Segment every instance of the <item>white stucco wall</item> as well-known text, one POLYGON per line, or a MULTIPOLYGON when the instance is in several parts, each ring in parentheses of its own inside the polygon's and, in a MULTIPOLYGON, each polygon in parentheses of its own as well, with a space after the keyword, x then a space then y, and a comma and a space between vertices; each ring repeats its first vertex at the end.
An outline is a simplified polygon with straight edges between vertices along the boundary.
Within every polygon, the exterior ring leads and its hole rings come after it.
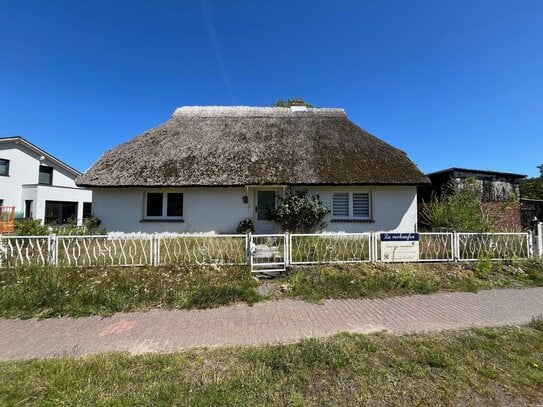
POLYGON ((302 188, 308 190, 310 195, 318 195, 325 206, 332 209, 332 196, 334 192, 370 192, 372 222, 346 222, 336 223, 332 221, 332 213, 328 214, 325 220, 327 222, 326 231, 339 231, 355 233, 356 232, 381 231, 414 232, 417 226, 417 190, 416 186, 384 186, 354 187, 318 187, 302 188))
POLYGON ((93 189, 93 214, 102 221, 101 227, 112 232, 144 232, 148 233, 161 232, 177 232, 181 233, 194 232, 200 232, 233 233, 241 220, 249 216, 249 205, 243 203, 242 199, 246 194, 246 188, 194 188, 190 189, 153 189, 149 190, 137 189, 93 189), (184 222, 140 222, 144 217, 144 199, 146 191, 151 192, 183 192, 183 216, 184 222))
MULTIPOLYGON (((252 218, 254 213, 254 202, 252 188, 196 188, 174 189, 93 189, 93 214, 101 220, 103 227, 112 232, 144 232, 148 233, 159 232, 200 232, 233 233, 241 220, 248 217, 252 218), (153 222, 140 222, 144 217, 144 199, 146 191, 153 192, 184 192, 183 223, 153 222), (245 195, 249 197, 249 201, 246 205, 242 199, 245 195)), ((376 186, 367 188, 355 187, 315 187, 307 188, 311 194, 319 194, 324 205, 331 208, 333 192, 347 191, 352 192, 370 192, 372 204, 372 222, 357 222, 337 223, 331 222, 331 215, 327 215, 327 231, 363 232, 368 231, 392 231, 411 232, 416 230, 417 218, 416 186, 376 186)))
POLYGON ((92 191, 78 188, 59 187, 39 185, 32 188, 36 190, 36 198, 33 204, 33 208, 34 218, 37 219, 43 220, 45 216, 45 211, 46 201, 53 201, 74 202, 78 202, 77 223, 82 225, 83 217, 83 204, 86 202, 92 202, 92 191))
POLYGON ((25 200, 32 200, 32 210, 35 219, 44 219, 45 200, 78 202, 78 221, 82 219, 83 202, 92 202, 92 191, 80 188, 75 185, 75 174, 67 170, 44 155, 44 159, 40 159, 41 155, 20 142, 4 142, 0 143, 0 158, 9 160, 9 176, 0 176, 0 198, 5 206, 15 206, 17 211, 25 211, 25 200), (38 185, 40 164, 53 168, 52 186, 38 185))

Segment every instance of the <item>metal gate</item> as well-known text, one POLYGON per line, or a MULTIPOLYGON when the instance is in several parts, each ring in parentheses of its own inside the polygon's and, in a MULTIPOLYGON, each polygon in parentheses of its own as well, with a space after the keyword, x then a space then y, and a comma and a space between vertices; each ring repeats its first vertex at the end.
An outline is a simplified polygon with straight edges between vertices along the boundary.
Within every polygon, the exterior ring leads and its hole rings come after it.
POLYGON ((251 272, 271 275, 279 273, 286 270, 288 250, 288 240, 284 234, 269 234, 267 235, 251 235, 250 246, 250 258, 251 272))

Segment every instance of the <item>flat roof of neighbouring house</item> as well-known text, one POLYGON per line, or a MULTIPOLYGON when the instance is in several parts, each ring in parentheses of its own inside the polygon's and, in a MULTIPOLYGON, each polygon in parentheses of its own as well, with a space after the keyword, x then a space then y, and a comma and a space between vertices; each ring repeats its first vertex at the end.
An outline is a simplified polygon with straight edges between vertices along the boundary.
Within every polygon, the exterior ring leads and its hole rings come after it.
POLYGON ((19 135, 14 136, 0 137, 0 143, 14 142, 23 145, 37 154, 44 156, 52 162, 70 172, 76 177, 81 175, 81 173, 72 167, 56 157, 35 145, 19 135))
POLYGON ((219 106, 186 106, 177 109, 168 121, 108 151, 76 181, 78 185, 90 187, 177 187, 265 185, 417 185, 430 182, 405 153, 363 130, 350 120, 343 109, 334 108, 219 106))
POLYGON ((481 173, 479 174, 498 175, 505 176, 515 178, 527 178, 527 175, 513 173, 487 170, 483 170, 463 168, 457 167, 452 167, 447 169, 437 171, 425 174, 429 177, 435 175, 447 173, 451 173, 457 171, 472 173, 476 174, 481 173))

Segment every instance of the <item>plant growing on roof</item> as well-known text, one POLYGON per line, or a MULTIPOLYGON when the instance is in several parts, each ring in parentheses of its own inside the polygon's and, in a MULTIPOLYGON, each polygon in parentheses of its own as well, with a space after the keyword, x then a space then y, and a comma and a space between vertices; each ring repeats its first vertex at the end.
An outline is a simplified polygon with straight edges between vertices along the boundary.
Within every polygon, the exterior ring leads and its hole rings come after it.
POLYGON ((286 191, 285 196, 279 197, 278 201, 270 211, 270 219, 276 222, 285 232, 304 233, 313 232, 318 229, 322 229, 325 225, 323 221, 324 217, 331 211, 320 202, 319 196, 309 196, 306 190, 302 191, 296 191, 289 188, 286 191))
POLYGON ((289 98, 289 99, 285 101, 281 99, 279 99, 271 106, 275 107, 282 107, 301 106, 312 107, 312 105, 304 100, 303 98, 289 98))

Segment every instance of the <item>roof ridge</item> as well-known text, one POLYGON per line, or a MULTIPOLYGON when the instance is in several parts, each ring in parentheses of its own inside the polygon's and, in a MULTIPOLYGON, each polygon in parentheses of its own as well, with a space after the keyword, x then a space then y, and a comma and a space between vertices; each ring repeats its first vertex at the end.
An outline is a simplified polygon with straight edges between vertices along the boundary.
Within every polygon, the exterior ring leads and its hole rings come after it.
POLYGON ((344 108, 308 108, 305 110, 293 109, 286 107, 263 107, 241 106, 184 106, 176 109, 173 114, 172 117, 181 116, 210 117, 225 117, 248 116, 286 116, 311 115, 334 116, 346 116, 344 108))

